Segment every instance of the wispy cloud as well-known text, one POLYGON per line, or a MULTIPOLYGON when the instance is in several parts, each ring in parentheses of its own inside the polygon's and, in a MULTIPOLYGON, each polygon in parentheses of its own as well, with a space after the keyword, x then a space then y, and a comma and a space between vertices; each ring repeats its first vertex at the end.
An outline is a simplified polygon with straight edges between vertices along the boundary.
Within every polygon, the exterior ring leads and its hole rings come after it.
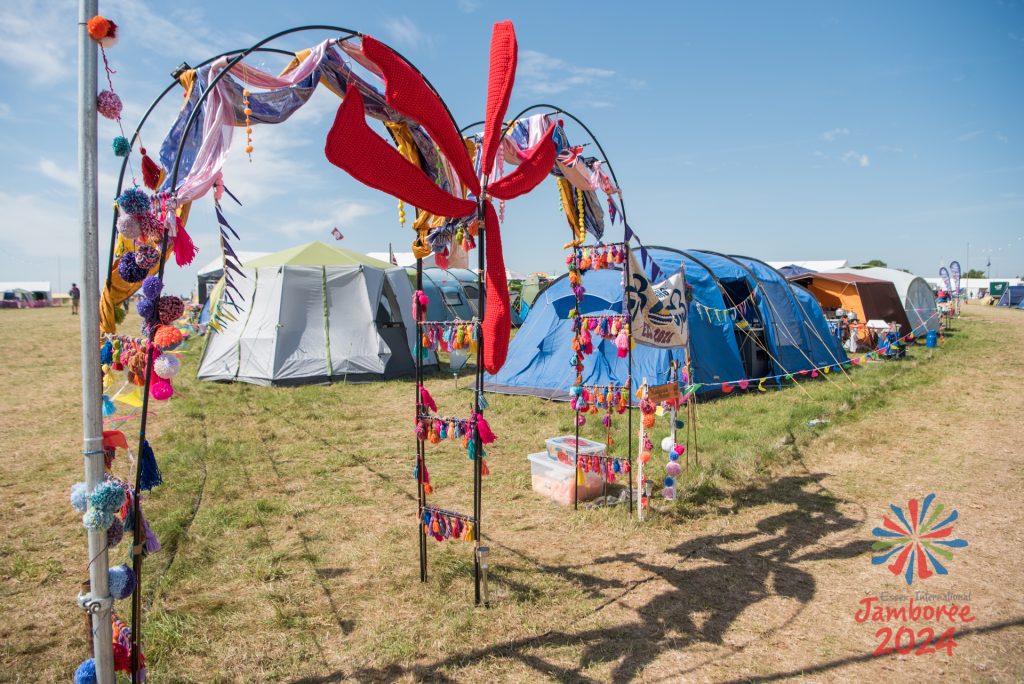
POLYGON ((592 85, 597 81, 614 76, 616 71, 604 68, 579 66, 571 64, 562 59, 534 50, 520 50, 517 69, 517 78, 526 92, 537 95, 553 95, 575 88, 592 85))
POLYGON ((897 154, 903 154, 906 150, 901 146, 896 146, 886 145, 878 145, 877 149, 882 152, 885 152, 897 154))
POLYGON ((870 166, 870 159, 868 155, 854 150, 848 150, 841 158, 842 161, 846 163, 855 163, 861 167, 867 168, 866 167, 870 166))
POLYGON ((960 135, 955 139, 959 142, 963 142, 971 140, 976 138, 985 132, 982 130, 975 130, 960 135))
POLYGON ((395 43, 409 48, 430 47, 434 44, 433 37, 422 31, 410 17, 404 16, 390 17, 384 20, 383 25, 385 31, 395 43))
POLYGON ((849 135, 850 133, 849 129, 845 128, 834 128, 821 133, 821 139, 827 142, 834 142, 837 138, 849 135))
MULTIPOLYGON (((80 187, 77 168, 73 161, 63 165, 47 157, 40 157, 34 170, 44 177, 69 189, 76 189, 80 187)), ((102 197, 113 191, 117 180, 114 176, 101 172, 97 179, 99 191, 102 197)))
POLYGON ((0 102, 0 120, 13 120, 14 118, 12 109, 10 105, 4 102, 0 102))
POLYGON ((328 207, 323 207, 317 213, 317 217, 309 219, 295 219, 287 221, 276 226, 277 231, 293 240, 304 237, 312 237, 322 239, 326 238, 335 226, 345 235, 350 229, 366 225, 364 219, 371 216, 382 214, 384 210, 381 206, 360 201, 354 201, 338 200, 328 207))
POLYGON ((75 15, 76 4, 70 0, 62 0, 58 2, 41 2, 37 0, 27 0, 26 2, 6 4, 0 11, 0 22, 5 28, 4 50, 0 50, 0 61, 25 78, 34 86, 45 86, 52 85, 73 76, 75 65, 71 52, 75 44, 74 26, 63 18, 75 15))
POLYGON ((29 194, 15 195, 0 191, 0 206, 4 207, 5 223, 11 226, 20 226, 24 228, 0 231, 0 244, 4 243, 18 252, 32 256, 66 257, 75 255, 78 251, 77 229, 78 225, 73 204, 55 203, 42 196, 29 194), (45 235, 46 239, 41 240, 40 235, 45 235))
POLYGON ((1024 35, 1019 34, 1011 32, 1012 33, 1008 33, 1008 37, 1012 40, 1018 42, 1024 42, 1024 35))
POLYGON ((479 0, 457 0, 457 4, 459 9, 466 14, 475 12, 479 8, 480 4, 479 0))
POLYGON ((993 134, 996 140, 1002 143, 1008 143, 1010 138, 1000 131, 997 131, 993 134))

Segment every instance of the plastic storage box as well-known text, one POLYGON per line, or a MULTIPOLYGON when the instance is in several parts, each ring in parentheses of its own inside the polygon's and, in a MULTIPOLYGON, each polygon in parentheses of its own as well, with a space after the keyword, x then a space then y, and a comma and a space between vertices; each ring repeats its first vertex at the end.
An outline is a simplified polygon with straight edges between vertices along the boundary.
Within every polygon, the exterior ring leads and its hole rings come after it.
MULTIPOLYGON (((552 459, 546 451, 528 455, 531 464, 532 480, 532 489, 560 504, 572 506, 576 477, 576 469, 572 466, 552 459)), ((599 473, 584 473, 584 483, 578 486, 577 499, 580 502, 591 500, 602 494, 604 485, 603 479, 599 473)))
MULTIPOLYGON (((573 465, 577 451, 576 436, 569 435, 546 439, 547 451, 548 456, 563 463, 573 465)), ((579 437, 579 456, 598 455, 603 457, 605 450, 605 445, 600 443, 579 437)))

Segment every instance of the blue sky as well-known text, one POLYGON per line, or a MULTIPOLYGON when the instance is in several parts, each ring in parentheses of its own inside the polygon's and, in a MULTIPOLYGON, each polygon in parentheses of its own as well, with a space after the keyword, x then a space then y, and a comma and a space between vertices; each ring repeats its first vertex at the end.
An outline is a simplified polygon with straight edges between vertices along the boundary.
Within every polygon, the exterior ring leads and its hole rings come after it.
MULTIPOLYGON (((855 263, 875 257, 928 276, 954 257, 977 268, 991 257, 996 275, 1024 273, 1024 1, 976 0, 961 2, 784 2, 490 3, 472 0, 372 3, 301 2, 206 3, 189 0, 172 3, 101 1, 101 12, 121 25, 121 42, 108 52, 116 90, 125 102, 125 126, 133 128, 147 105, 169 82, 169 72, 182 61, 193 63, 291 26, 317 22, 351 27, 389 42, 423 70, 445 98, 461 125, 482 118, 490 25, 507 17, 516 23, 521 63, 511 111, 539 101, 564 106, 585 121, 600 139, 622 184, 631 225, 647 244, 712 249, 776 260, 845 258, 855 263)), ((47 279, 64 288, 79 277, 76 174, 76 2, 66 0, 28 1, 0 9, 6 35, 0 79, 0 280, 47 279)), ((226 182, 246 206, 227 208, 245 250, 273 250, 314 239, 329 240, 335 224, 346 235, 341 245, 358 251, 407 250, 412 231, 398 227, 394 199, 361 186, 326 161, 321 150, 337 101, 324 91, 283 126, 256 128, 251 165, 237 147, 225 171, 226 182)), ((516 271, 561 271, 566 228, 552 183, 508 204, 503 232, 507 265, 516 271)), ((188 292, 197 266, 217 256, 212 200, 205 198, 194 208, 189 228, 202 251, 191 269, 170 268, 171 289, 188 292)), ((101 119, 101 232, 107 236, 117 166, 107 144, 118 132, 114 123, 101 119)), ((180 103, 178 94, 167 97, 143 133, 143 143, 156 150, 180 103)), ((309 32, 276 43, 285 49, 302 49, 329 35, 309 32)), ((283 62, 266 56, 254 62, 276 72, 283 62)), ((568 128, 575 140, 586 141, 581 131, 568 128)))

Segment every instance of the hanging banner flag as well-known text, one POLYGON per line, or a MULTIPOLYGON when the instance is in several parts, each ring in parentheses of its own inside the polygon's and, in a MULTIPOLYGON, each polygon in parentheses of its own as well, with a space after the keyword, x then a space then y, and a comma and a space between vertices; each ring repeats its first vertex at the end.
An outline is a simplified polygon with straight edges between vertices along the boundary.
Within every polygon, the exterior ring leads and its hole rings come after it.
POLYGON ((947 292, 952 292, 952 286, 950 278, 950 273, 948 269, 944 266, 940 268, 939 273, 940 277, 943 279, 947 292))
POLYGON ((632 336, 640 344, 654 347, 669 348, 686 346, 688 339, 688 307, 685 295, 685 276, 683 266, 670 277, 656 284, 651 282, 638 262, 634 252, 629 250, 630 281, 626 287, 626 298, 632 336))
POLYGON ((953 290, 958 293, 960 289, 961 273, 961 267, 958 261, 952 261, 949 267, 949 271, 953 279, 953 290))
POLYGON ((342 240, 344 237, 340 230, 336 227, 334 227, 331 232, 331 235, 337 240, 342 240))

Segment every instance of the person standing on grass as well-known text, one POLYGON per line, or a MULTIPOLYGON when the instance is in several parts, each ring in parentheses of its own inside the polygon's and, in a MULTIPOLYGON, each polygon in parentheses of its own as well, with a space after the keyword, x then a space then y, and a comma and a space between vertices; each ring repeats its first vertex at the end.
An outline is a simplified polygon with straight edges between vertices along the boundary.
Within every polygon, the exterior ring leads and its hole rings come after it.
POLYGON ((78 315, 79 311, 80 297, 81 295, 76 283, 72 283, 69 295, 71 297, 72 311, 72 315, 78 315))

